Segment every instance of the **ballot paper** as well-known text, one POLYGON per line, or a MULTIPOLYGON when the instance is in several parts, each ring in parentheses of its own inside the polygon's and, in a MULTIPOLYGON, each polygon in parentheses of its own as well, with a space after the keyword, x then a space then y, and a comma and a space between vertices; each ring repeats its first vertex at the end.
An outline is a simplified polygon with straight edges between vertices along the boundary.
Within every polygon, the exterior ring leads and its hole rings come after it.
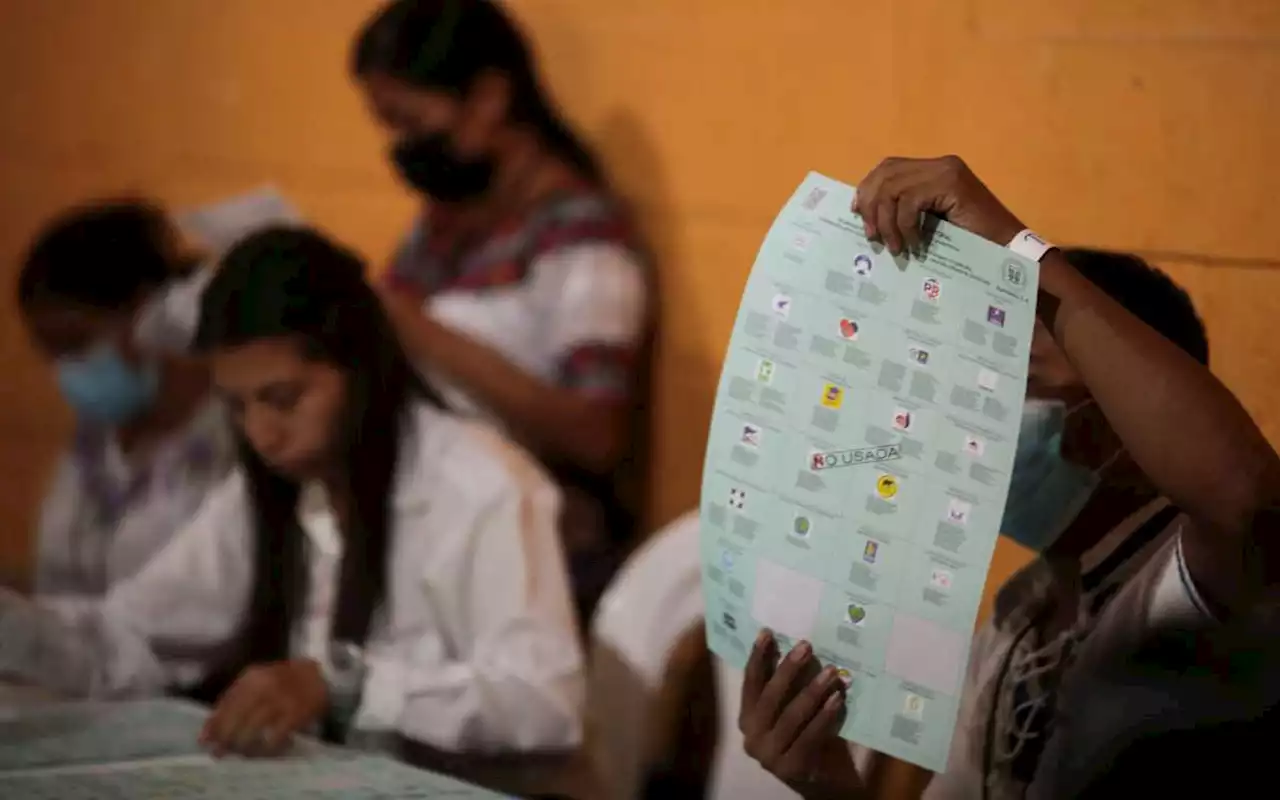
POLYGON ((291 798, 346 800, 408 798, 463 800, 489 800, 500 795, 452 779, 400 764, 385 757, 348 748, 333 747, 299 736, 287 756, 270 759, 212 758, 197 742, 209 710, 175 698, 116 702, 72 702, 16 707, 0 719, 0 797, 27 800, 113 800, 117 798, 164 798, 168 800, 276 800, 291 798))
POLYGON ((174 700, 150 700, 137 702, 57 703, 18 708, 0 719, 0 773, 59 765, 91 765, 169 756, 193 755, 203 752, 198 739, 208 711, 194 705, 174 700))
POLYGON ((228 250, 245 237, 261 229, 275 225, 300 225, 305 221, 297 208, 274 187, 264 186, 246 193, 201 206, 181 211, 174 216, 174 222, 183 233, 215 257, 228 250))
POLYGON ((319 757, 272 759, 213 759, 209 757, 180 758, 77 769, 53 769, 0 775, 0 797, 27 800, 118 800, 122 798, 181 800, 500 800, 502 795, 443 776, 416 769, 381 756, 331 750, 319 757))
POLYGON ((943 221, 932 230, 922 256, 895 256, 866 238, 861 219, 851 211, 855 188, 811 173, 772 224, 749 277, 721 374, 705 461, 700 508, 701 543, 709 645, 719 656, 741 669, 761 626, 773 630, 784 653, 799 640, 810 641, 821 663, 837 666, 849 689, 842 737, 938 772, 945 766, 974 624, 1008 491, 1025 392, 1039 265, 943 221))

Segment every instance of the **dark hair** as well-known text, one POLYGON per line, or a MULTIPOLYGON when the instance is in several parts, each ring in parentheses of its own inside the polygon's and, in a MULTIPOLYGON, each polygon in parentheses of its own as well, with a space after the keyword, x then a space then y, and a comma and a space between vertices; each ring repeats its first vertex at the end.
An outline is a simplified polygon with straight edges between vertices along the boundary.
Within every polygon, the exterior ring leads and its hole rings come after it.
POLYGON ((1068 261, 1085 277, 1134 315, 1187 353, 1198 362, 1207 366, 1209 361, 1209 347, 1206 330, 1188 294, 1166 274, 1135 255, 1091 249, 1073 248, 1063 251, 1068 261))
POLYGON ((67 210, 50 222, 35 239, 24 259, 17 284, 17 300, 20 310, 29 311, 35 305, 54 303, 75 305, 106 311, 128 310, 146 292, 157 288, 174 276, 176 270, 170 250, 170 223, 159 205, 140 199, 112 199, 93 202, 67 210))
POLYGON ((528 42, 513 19, 497 3, 486 0, 392 0, 364 25, 351 51, 351 72, 361 78, 379 72, 415 87, 464 94, 485 70, 497 70, 510 79, 512 91, 512 120, 531 125, 550 148, 593 181, 604 181, 598 160, 554 106, 538 76, 528 42))
MULTIPOLYGON (((259 231, 236 244, 225 256, 203 297, 196 347, 202 351, 239 346, 265 338, 288 337, 295 339, 305 356, 333 364, 347 375, 348 401, 342 443, 346 465, 359 465, 346 471, 351 504, 331 635, 336 640, 364 644, 373 612, 383 599, 386 583, 391 503, 402 424, 415 402, 422 400, 439 405, 437 396, 421 380, 404 353, 378 299, 365 280, 363 261, 354 253, 309 229, 280 227, 259 231)), ((240 435, 240 454, 253 506, 255 537, 253 596, 235 656, 240 664, 286 658, 291 626, 305 597, 307 575, 297 508, 301 486, 270 468, 240 435)))

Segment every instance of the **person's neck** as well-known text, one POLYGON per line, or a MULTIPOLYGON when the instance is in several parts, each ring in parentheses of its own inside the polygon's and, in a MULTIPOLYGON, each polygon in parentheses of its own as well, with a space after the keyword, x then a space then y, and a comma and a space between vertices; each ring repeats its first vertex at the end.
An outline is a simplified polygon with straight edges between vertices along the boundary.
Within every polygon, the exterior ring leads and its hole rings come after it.
POLYGON ((484 230, 511 215, 517 214, 535 205, 549 193, 569 183, 573 177, 573 172, 542 144, 531 132, 514 133, 499 162, 491 187, 486 196, 471 206, 460 210, 459 221, 470 231, 484 230))
POLYGON ((1053 558, 1077 561, 1104 538, 1109 533, 1154 498, 1157 492, 1148 485, 1118 485, 1103 483, 1096 491, 1078 515, 1045 554, 1053 558))
POLYGON ((1050 638, 1076 624, 1080 613, 1079 602, 1084 590, 1081 581, 1081 558, 1113 530, 1155 497, 1155 490, 1146 487, 1104 484, 1099 487, 1086 505, 1062 534, 1041 556, 1055 577, 1049 605, 1040 623, 1042 636, 1050 638))
POLYGON ((160 378, 154 406, 138 420, 120 427, 117 432, 117 439, 121 449, 127 456, 146 450, 169 434, 188 424, 195 413, 207 402, 210 391, 210 376, 206 365, 193 359, 171 358, 160 363, 160 378))

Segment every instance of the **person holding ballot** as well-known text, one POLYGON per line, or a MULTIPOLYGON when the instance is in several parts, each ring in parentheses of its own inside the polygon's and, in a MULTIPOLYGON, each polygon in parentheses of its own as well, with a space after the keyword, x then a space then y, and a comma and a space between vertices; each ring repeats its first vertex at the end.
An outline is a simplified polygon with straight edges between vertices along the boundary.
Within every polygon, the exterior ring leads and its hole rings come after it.
POLYGON ((527 40, 499 2, 468 0, 396 0, 385 5, 360 32, 352 53, 352 71, 373 114, 391 137, 390 158, 399 176, 421 199, 425 208, 394 260, 380 290, 410 357, 437 382, 450 409, 484 417, 536 454, 557 478, 567 496, 562 531, 568 552, 580 613, 584 619, 637 535, 644 469, 640 453, 651 323, 650 276, 626 212, 611 191, 593 153, 557 112, 539 78, 527 40))
MULTIPOLYGON (((1126 702, 1159 676, 1171 687, 1170 671, 1192 669, 1194 656, 1160 664, 1159 670, 1117 670, 1139 651, 1151 664, 1150 640, 1211 630, 1257 617, 1256 611, 1276 584, 1280 541, 1267 524, 1280 497, 1280 459, 1231 393, 1206 368, 1207 348, 1186 298, 1158 287, 1169 282, 1134 257, 1061 251, 1042 242, 957 158, 885 160, 859 184, 855 209, 864 219, 867 235, 896 254, 922 246, 921 214, 932 214, 1041 262, 1040 285, 1026 405, 1002 532, 1039 551, 1041 556, 999 589, 992 619, 975 637, 947 769, 933 778, 925 798, 1060 797, 1081 765, 1099 770, 1102 741, 1117 739, 1160 705, 1137 707, 1127 716, 1126 702)), ((800 642, 781 661, 772 635, 763 630, 746 664, 740 720, 748 754, 806 798, 857 798, 864 788, 846 743, 836 737, 844 707, 844 685, 831 668, 817 672, 811 647, 800 642)), ((1233 636, 1233 647, 1249 649, 1249 637, 1233 636)), ((1218 686, 1236 676, 1221 672, 1218 686)))
POLYGON ((145 567, 92 603, 46 605, 0 589, 0 678, 33 683, 69 696, 104 698, 146 696, 174 686, 216 685, 214 708, 204 730, 205 743, 216 754, 279 755, 294 734, 320 730, 333 740, 424 745, 447 753, 518 753, 572 750, 582 737, 583 666, 558 536, 559 492, 532 459, 497 435, 444 413, 403 353, 357 256, 306 228, 271 228, 245 238, 225 256, 203 297, 196 348, 211 355, 215 385, 229 407, 239 439, 240 465, 145 567))
POLYGON ((75 413, 75 432, 44 500, 39 519, 33 589, 40 597, 61 602, 94 601, 139 572, 196 512, 207 494, 229 474, 236 457, 230 422, 211 391, 208 367, 203 361, 182 357, 151 323, 174 286, 184 282, 193 262, 162 209, 141 200, 113 200, 87 204, 62 213, 39 234, 25 257, 17 284, 17 303, 33 343, 52 365, 60 392, 75 413))

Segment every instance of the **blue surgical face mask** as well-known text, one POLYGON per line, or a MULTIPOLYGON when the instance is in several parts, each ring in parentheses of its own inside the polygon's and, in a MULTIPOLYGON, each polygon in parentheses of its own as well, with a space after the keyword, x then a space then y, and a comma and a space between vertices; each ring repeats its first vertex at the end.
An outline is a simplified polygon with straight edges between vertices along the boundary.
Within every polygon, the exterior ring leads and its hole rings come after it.
POLYGON ((60 358, 56 365, 58 385, 64 397, 81 419, 95 423, 116 426, 132 421, 152 406, 159 387, 159 371, 155 364, 137 368, 126 361, 114 345, 102 344, 79 356, 60 358))
POLYGON ((1067 420, 1078 408, 1069 410, 1063 402, 1028 398, 1024 406, 1008 497, 1000 529, 1001 533, 1028 548, 1039 552, 1048 548, 1074 520, 1096 490, 1100 482, 1099 474, 1111 462, 1095 471, 1066 460, 1061 453, 1062 439, 1067 420))

